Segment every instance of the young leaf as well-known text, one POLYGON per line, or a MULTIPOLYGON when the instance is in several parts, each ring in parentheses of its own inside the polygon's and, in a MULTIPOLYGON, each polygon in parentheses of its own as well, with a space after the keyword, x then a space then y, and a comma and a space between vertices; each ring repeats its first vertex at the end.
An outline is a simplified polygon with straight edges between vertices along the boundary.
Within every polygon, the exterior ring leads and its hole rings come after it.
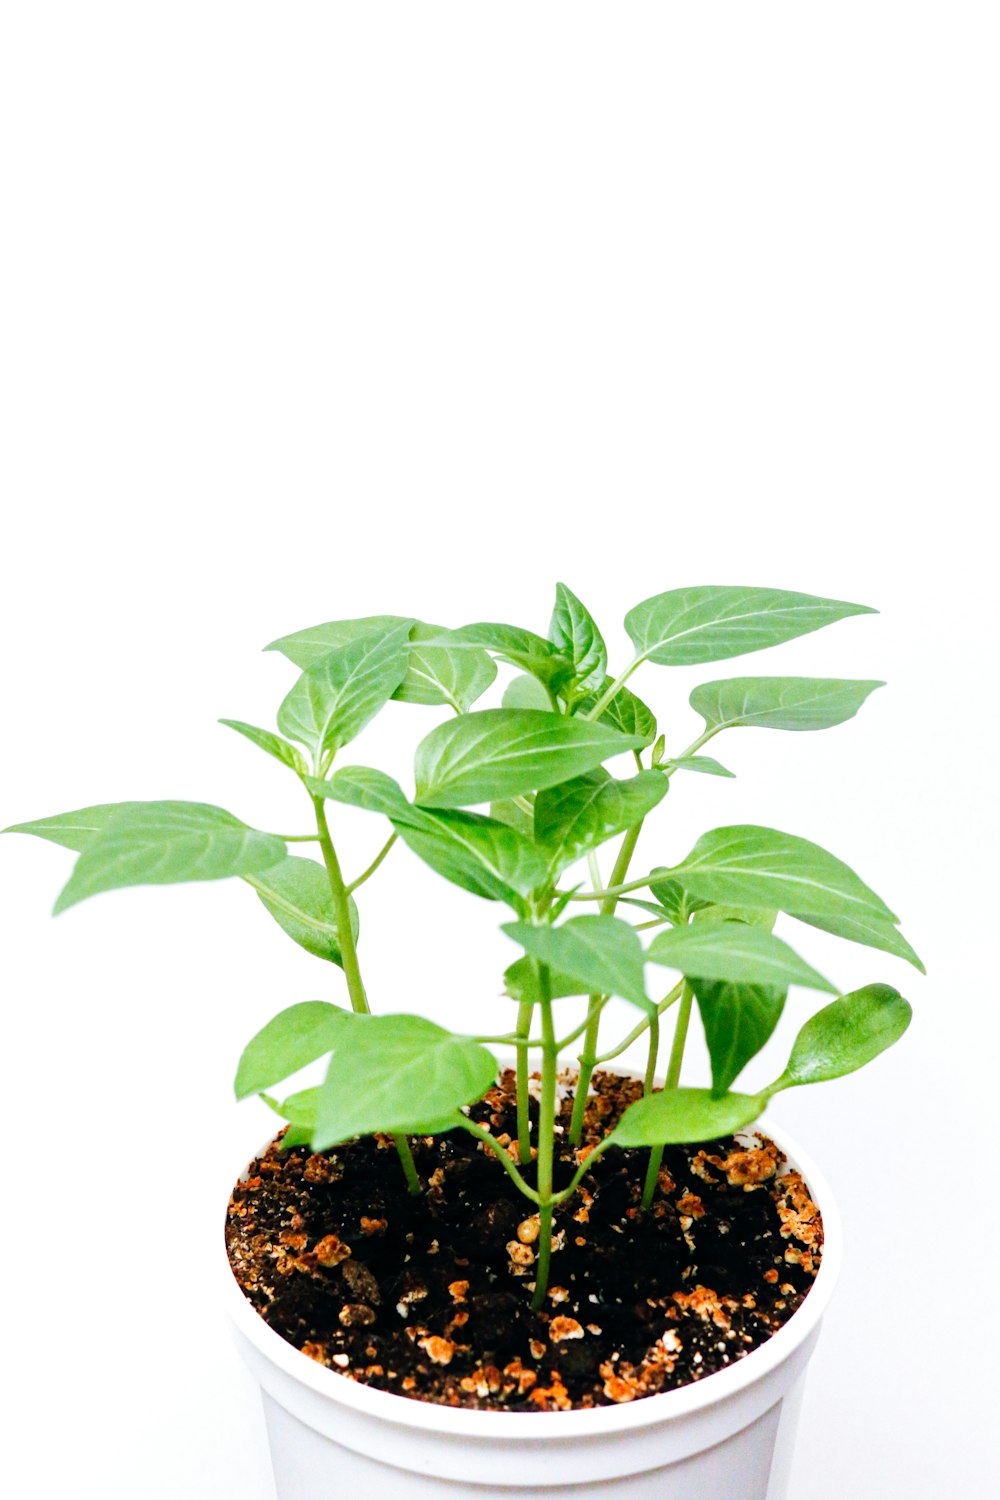
POLYGON ((553 703, 543 682, 536 677, 526 674, 518 674, 508 683, 502 695, 502 705, 506 708, 535 709, 544 712, 555 712, 553 703))
POLYGON ((285 1098, 280 1104, 264 1092, 258 1097, 288 1124, 280 1143, 280 1149, 285 1150, 298 1146, 309 1146, 314 1129, 320 1091, 319 1087, 312 1087, 295 1093, 285 1098))
POLYGON ((607 651, 599 629, 587 609, 565 584, 557 583, 555 604, 549 630, 549 639, 558 654, 569 659, 573 665, 573 682, 581 690, 592 690, 605 680, 607 671, 607 651))
POLYGON ((643 950, 634 929, 626 922, 608 915, 587 915, 573 918, 560 926, 534 926, 526 922, 504 924, 503 930, 525 948, 526 952, 569 980, 583 984, 588 992, 617 995, 647 1010, 652 1006, 645 991, 643 950))
POLYGON ((753 825, 735 825, 716 829, 703 835, 686 859, 668 872, 694 893, 709 901, 752 907, 762 907, 825 917, 874 915, 893 922, 897 919, 881 900, 848 866, 813 842, 779 831, 753 825))
POLYGON ((647 952, 649 960, 678 970, 689 978, 696 976, 735 983, 760 984, 786 988, 792 983, 837 994, 836 987, 818 973, 777 936, 767 930, 738 921, 699 922, 660 933, 653 940, 647 952))
POLYGON ((706 1089, 681 1087, 652 1093, 629 1106, 608 1138, 620 1147, 635 1147, 706 1142, 728 1135, 749 1125, 762 1113, 766 1100, 764 1096, 751 1096, 733 1093, 718 1098, 706 1089))
POLYGON ((310 1001, 288 1007, 273 1018, 249 1042, 241 1055, 234 1085, 236 1098, 241 1099, 271 1087, 332 1050, 341 1041, 345 1030, 355 1018, 353 1013, 326 1002, 310 1001))
POLYGON ((682 757, 672 760, 665 760, 660 763, 665 768, 683 770, 722 777, 733 778, 734 774, 715 759, 707 756, 696 755, 682 757))
POLYGON ((314 1150, 324 1150, 356 1136, 378 1131, 400 1134, 425 1134, 449 1129, 459 1108, 480 1098, 495 1080, 497 1064, 489 1050, 469 1038, 451 1033, 423 1018, 411 1015, 362 1016, 351 1030, 350 1047, 335 1052, 320 1092, 312 1143, 314 1150))
POLYGON ((296 747, 272 732, 240 721, 220 719, 220 723, 236 731, 266 752, 301 775, 306 773, 308 768, 304 759, 296 747))
POLYGON ((509 663, 536 677, 555 691, 572 675, 572 665, 567 659, 557 654, 551 643, 533 632, 518 627, 492 622, 477 622, 452 631, 443 631, 437 639, 438 644, 456 647, 479 647, 490 651, 501 660, 509 663))
POLYGON ((410 631, 406 674, 392 696, 395 700, 424 705, 447 704, 459 713, 467 712, 490 686, 496 677, 496 666, 484 650, 428 644, 443 635, 441 628, 416 622, 410 631))
POLYGON ((710 662, 760 650, 806 634, 847 616, 877 612, 865 606, 770 588, 704 586, 670 591, 645 600, 626 615, 625 627, 635 646, 638 657, 669 666, 710 662))
POLYGON ((263 649, 267 651, 278 651, 304 670, 332 651, 349 645, 362 638, 392 633, 403 626, 412 626, 416 623, 411 619, 393 615, 378 615, 361 618, 328 622, 277 639, 263 649))
POLYGON ((490 815, 494 820, 502 822, 531 841, 534 836, 534 826, 533 813, 529 805, 527 809, 513 799, 504 799, 490 803, 490 815))
POLYGON ((104 829, 110 820, 129 810, 142 809, 149 804, 141 802, 124 802, 112 804, 101 804, 8 827, 2 832, 30 834, 81 853, 104 829))
POLYGON ((55 904, 56 914, 95 893, 127 886, 209 880, 253 873, 267 868, 286 856, 285 843, 278 837, 252 829, 224 809, 201 803, 169 801, 121 804, 115 816, 108 819, 100 833, 84 846, 72 875, 55 904))
POLYGON ((893 923, 866 911, 857 916, 844 913, 818 915, 789 912, 794 918, 812 926, 844 938, 897 956, 912 964, 921 974, 926 972, 924 965, 907 940, 893 923))
POLYGON ((713 1092, 717 1096, 725 1093, 745 1066, 767 1042, 780 1019, 787 993, 782 987, 698 978, 690 981, 698 1004, 711 1061, 713 1092))
POLYGON ((556 784, 587 771, 611 757, 639 746, 640 741, 595 723, 539 711, 501 708, 474 712, 438 726, 418 745, 415 762, 416 802, 431 807, 455 807, 506 798, 556 784))
POLYGON ((899 1039, 908 1027, 912 1013, 910 1005, 895 989, 883 984, 873 984, 835 1000, 809 1019, 798 1033, 787 1067, 770 1091, 837 1078, 862 1067, 899 1039))
POLYGON ((410 804, 394 779, 371 768, 345 767, 323 783, 307 778, 306 785, 320 795, 386 814, 405 843, 437 872, 467 890, 488 899, 501 899, 520 909, 518 897, 527 895, 546 878, 548 864, 531 842, 501 821, 462 811, 434 811, 410 804))
POLYGON ((708 683, 694 689, 690 696, 690 704, 705 720, 708 728, 718 730, 736 726, 769 728, 791 731, 815 731, 838 725, 854 716, 871 692, 885 684, 879 681, 868 681, 788 677, 732 679, 708 683))
MULTIPOLYGON (((541 998, 539 990, 536 964, 532 958, 524 956, 508 966, 504 973, 504 990, 508 997, 518 1002, 529 1001, 533 1004, 538 1004, 541 998)), ((549 996, 554 999, 588 994, 588 983, 549 971, 549 996)))
MULTIPOLYGON (((657 731, 656 719, 647 705, 626 687, 621 687, 598 717, 597 722, 618 730, 623 733, 637 736, 641 742, 640 749, 655 742, 657 731)), ((574 702, 573 712, 575 716, 586 717, 612 682, 611 677, 605 677, 597 688, 574 702)))
POLYGON ((629 780, 614 780, 600 767, 588 773, 539 792, 535 802, 534 821, 535 838, 544 848, 553 871, 557 873, 608 839, 640 822, 662 799, 669 787, 669 781, 658 771, 643 771, 629 780))
POLYGON ((407 672, 406 644, 412 621, 405 621, 387 631, 377 630, 367 633, 319 658, 304 671, 278 709, 278 725, 284 735, 305 745, 316 758, 336 751, 351 741, 387 702, 407 672))
MULTIPOLYGON (((326 870, 314 860, 289 856, 266 870, 242 877, 257 893, 266 909, 293 940, 313 955, 342 967, 342 956, 338 937, 333 899, 326 870)), ((352 928, 356 939, 358 932, 358 914, 353 898, 350 902, 352 928)))
MULTIPOLYGON (((693 914, 709 906, 710 902, 700 899, 688 890, 677 880, 670 877, 668 871, 663 869, 663 878, 650 882, 650 889, 665 914, 674 926, 682 926, 687 924, 693 914)), ((653 870, 654 876, 659 871, 653 870)))

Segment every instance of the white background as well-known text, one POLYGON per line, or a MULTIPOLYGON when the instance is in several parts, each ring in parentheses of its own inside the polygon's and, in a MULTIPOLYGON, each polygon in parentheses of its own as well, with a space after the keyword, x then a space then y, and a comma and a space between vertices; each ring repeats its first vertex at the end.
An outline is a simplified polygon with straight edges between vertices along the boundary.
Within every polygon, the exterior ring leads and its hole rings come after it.
MULTIPOLYGON (((694 582, 776 585, 870 603, 882 610, 732 666, 731 671, 887 678, 856 721, 822 735, 733 732, 712 747, 739 779, 678 778, 638 857, 676 860, 706 826, 752 820, 810 836, 846 858, 902 915, 930 974, 799 928, 800 948, 846 987, 880 977, 910 994, 917 1014, 906 1041, 863 1074, 777 1100, 772 1115, 799 1137, 832 1178, 849 1230, 849 1262, 811 1373, 792 1500, 994 1495, 995 1112, 998 1029, 987 938, 995 919, 996 539, 998 25, 991 5, 457 5, 35 4, 5 7, 0 52, 3 254, 3 824, 103 800, 170 796, 218 802, 259 826, 293 831, 307 813, 288 774, 214 722, 220 714, 268 724, 294 669, 258 649, 273 636, 330 618, 388 610, 451 624, 500 618, 545 631, 554 581, 562 577, 594 610, 621 665, 624 610, 651 593, 694 582)), ((279 1006, 336 992, 339 976, 292 946, 239 882, 116 893, 49 920, 72 856, 40 841, 1 841, 5 1061, 3 1345, 15 1416, 2 1460, 19 1494, 154 1500, 272 1497, 260 1424, 215 1301, 217 1238, 228 1181, 270 1125, 260 1105, 233 1106, 229 1084, 242 1042, 279 1006)), ((363 904, 363 953, 373 1001, 474 1029, 504 1022, 496 909, 433 878, 403 850, 363 904)), ((723 668, 643 671, 637 681, 677 750, 697 729, 686 693, 723 668)), ((401 772, 436 712, 396 704, 347 754, 401 772)), ((352 869, 374 848, 380 829, 349 812, 342 819, 352 869)), ((812 1000, 802 992, 750 1082, 777 1063, 812 1000)))

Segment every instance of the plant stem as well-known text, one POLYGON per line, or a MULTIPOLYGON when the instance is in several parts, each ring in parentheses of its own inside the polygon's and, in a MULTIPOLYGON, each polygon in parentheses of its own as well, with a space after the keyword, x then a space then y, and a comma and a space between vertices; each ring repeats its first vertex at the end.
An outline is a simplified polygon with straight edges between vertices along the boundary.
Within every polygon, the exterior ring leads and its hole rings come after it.
MULTIPOLYGON (((628 1036, 613 1049, 599 1056, 596 1060, 596 1065, 600 1066, 618 1057, 622 1053, 649 1028, 652 1018, 647 1016, 635 1026, 628 1036)), ((671 1006, 679 1000, 682 992, 682 981, 678 983, 656 1006, 656 1015, 658 1019, 671 1006)))
POLYGON ((374 874, 388 854, 397 840, 398 834, 394 831, 384 845, 370 865, 355 879, 346 888, 348 896, 364 883, 374 874))
POLYGON ((272 836, 280 839, 287 843, 296 842, 314 842, 318 841, 318 834, 302 835, 285 835, 277 834, 272 836))
MULTIPOLYGON (((682 987, 681 997, 664 1088, 677 1088, 680 1075, 684 1050, 692 1008, 693 992, 685 981, 682 987)), ((651 1149, 643 1191, 641 1205, 645 1210, 651 1206, 656 1189, 664 1148, 661 1144, 651 1149)))
POLYGON ((516 1093, 517 1129, 519 1162, 523 1166, 530 1164, 531 1157, 529 1094, 528 1087, 529 1067, 527 1050, 533 1015, 533 1002, 529 999, 520 1001, 517 1018, 516 1093))
MULTIPOLYGON (((353 1011, 358 1014, 371 1014, 363 982, 351 923, 349 897, 327 822, 324 799, 314 796, 313 801, 319 839, 331 888, 338 939, 344 972, 353 1011)), ((409 1144, 404 1135, 394 1134, 393 1138, 410 1193, 420 1192, 420 1185, 409 1144)))
POLYGON ((654 880, 661 880, 669 877, 669 869, 655 874, 651 873, 627 883, 617 884, 613 882, 602 890, 594 890, 574 893, 568 899, 572 901, 598 901, 602 902, 606 899, 617 898, 632 891, 644 888, 654 880))
POLYGON ((547 1288, 552 1248, 554 1131, 555 1123, 558 1056, 552 1009, 550 974, 547 965, 538 962, 537 967, 544 1047, 542 1057, 542 1087, 539 1112, 539 1136, 537 1166, 537 1186, 540 1217, 540 1228, 535 1286, 532 1307, 536 1309, 542 1305, 547 1288))
POLYGON ((660 1036, 659 1012, 649 1018, 649 1039, 646 1072, 645 1070, 643 1094, 649 1096, 652 1091, 658 1056, 660 1036))
POLYGON ((518 1188, 526 1197, 536 1204, 539 1200, 537 1192, 530 1187, 506 1151, 484 1127, 462 1115, 460 1121, 456 1121, 483 1143, 499 1160, 518 1188))
POLYGON ((613 681, 589 711, 580 717, 590 720, 595 720, 608 706, 621 688, 636 669, 646 659, 643 654, 634 659, 626 668, 622 674, 613 681))
MULTIPOLYGON (((583 1045, 578 1061, 579 1065, 569 1137, 570 1144, 578 1146, 582 1137, 585 1112, 590 1085, 597 1058, 600 1018, 607 997, 592 995, 589 1000, 587 1021, 583 1045)), ((591 877, 596 893, 601 899, 601 914, 613 915, 618 900, 611 889, 624 880, 641 832, 643 820, 641 818, 625 835, 612 872, 610 884, 607 890, 601 891, 596 862, 591 865, 591 877)))

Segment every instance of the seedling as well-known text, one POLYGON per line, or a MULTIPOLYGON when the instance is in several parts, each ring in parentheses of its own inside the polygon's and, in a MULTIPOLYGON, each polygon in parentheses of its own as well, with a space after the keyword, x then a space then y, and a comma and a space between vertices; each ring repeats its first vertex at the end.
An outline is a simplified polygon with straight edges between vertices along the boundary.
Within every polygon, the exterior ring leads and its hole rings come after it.
POLYGON ((14 827, 77 850, 79 857, 55 910, 116 887, 241 877, 295 942, 343 971, 350 1006, 314 1000, 285 1008, 249 1042, 238 1064, 236 1097, 258 1094, 289 1124, 283 1143, 322 1151, 372 1131, 393 1136, 410 1191, 422 1191, 408 1138, 458 1129, 473 1133, 537 1210, 540 1224, 533 1304, 541 1305, 549 1277, 555 1208, 573 1196, 596 1157, 616 1148, 648 1148, 643 1204, 652 1204, 664 1145, 710 1140, 750 1125, 780 1090, 839 1077, 867 1063, 903 1035, 911 1009, 894 988, 878 983, 845 995, 772 931, 778 914, 921 965, 886 904, 840 859, 808 840, 767 827, 734 824, 707 831, 684 857, 630 875, 640 833, 679 774, 732 775, 703 748, 731 729, 821 730, 850 719, 880 682, 790 677, 745 677, 706 682, 689 696, 705 727, 687 747, 670 754, 650 709, 626 685, 640 666, 706 664, 760 650, 869 610, 864 606, 766 588, 702 587, 670 591, 641 602, 625 618, 635 655, 612 678, 604 641, 589 611, 561 584, 547 637, 493 622, 448 631, 396 615, 328 622, 272 643, 302 671, 276 715, 278 733, 234 720, 222 721, 280 762, 303 785, 315 828, 293 836, 258 831, 219 807, 187 802, 132 802, 91 807, 14 827), (416 1014, 372 1014, 362 978, 355 893, 374 876, 399 839, 442 877, 511 911, 502 928, 520 951, 503 976, 514 1014, 507 1035, 456 1035, 416 1014), (643 1093, 558 1190, 554 1184, 559 1058, 577 1043, 579 1071, 569 1138, 580 1145, 591 1075, 644 1037, 648 1048, 643 1093), (452 713, 417 745, 412 796, 382 770, 338 763, 344 749, 389 701, 441 705, 452 713), (775 1030, 792 984, 835 996, 800 1029, 783 1073, 758 1093, 734 1092, 732 1085, 775 1030), (495 1081, 497 1044, 516 1054, 518 1140, 505 1147, 466 1112, 495 1081), (344 877, 329 814, 343 804, 388 822, 387 836, 364 872, 344 877), (711 1061, 711 1088, 679 1086, 693 1008, 698 1007, 711 1061), (329 1057, 324 1082, 278 1101, 269 1091, 324 1056, 329 1057), (625 1034, 607 1038, 608 1002, 616 996, 634 1008, 635 1021, 625 1034), (495 682, 498 662, 515 670, 500 707, 474 708, 495 682), (663 1089, 655 1088, 663 1017, 676 1016, 663 1089), (529 1080, 536 1058, 541 1077, 537 1128, 529 1117, 529 1080), (662 967, 677 976, 662 994, 649 981, 662 967), (322 862, 288 852, 297 843, 316 844, 322 862), (599 851, 618 843, 606 881, 599 851))

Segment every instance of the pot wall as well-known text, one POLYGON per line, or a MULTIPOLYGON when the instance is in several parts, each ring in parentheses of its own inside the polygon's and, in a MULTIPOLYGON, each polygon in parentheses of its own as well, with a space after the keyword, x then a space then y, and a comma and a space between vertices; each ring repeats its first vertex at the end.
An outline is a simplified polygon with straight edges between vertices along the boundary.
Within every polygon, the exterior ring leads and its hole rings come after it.
POLYGON ((840 1265, 842 1239, 830 1192, 816 1168, 785 1135, 760 1123, 805 1178, 824 1218, 824 1256, 813 1288, 793 1318, 766 1343, 735 1364, 692 1385, 624 1405, 581 1411, 530 1414, 451 1409, 375 1390, 316 1364, 270 1330, 241 1292, 225 1259, 224 1287, 241 1351, 261 1387, 279 1500, 329 1500, 332 1495, 353 1493, 365 1500, 467 1500, 580 1490, 591 1500, 774 1500, 785 1500, 805 1369, 840 1265))

